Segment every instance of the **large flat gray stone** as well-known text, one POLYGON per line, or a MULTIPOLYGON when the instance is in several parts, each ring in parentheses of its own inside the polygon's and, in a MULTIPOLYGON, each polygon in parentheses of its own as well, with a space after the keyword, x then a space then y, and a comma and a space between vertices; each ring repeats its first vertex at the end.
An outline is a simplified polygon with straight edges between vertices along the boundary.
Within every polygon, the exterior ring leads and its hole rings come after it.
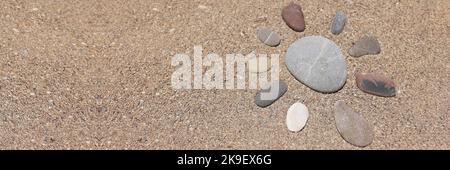
POLYGON ((328 93, 335 92, 341 89, 346 82, 347 74, 347 64, 339 47, 335 43, 328 39, 321 36, 308 36, 310 37, 305 37, 291 44, 287 51, 285 59, 285 64, 292 75, 298 80, 307 86, 319 92, 328 93))

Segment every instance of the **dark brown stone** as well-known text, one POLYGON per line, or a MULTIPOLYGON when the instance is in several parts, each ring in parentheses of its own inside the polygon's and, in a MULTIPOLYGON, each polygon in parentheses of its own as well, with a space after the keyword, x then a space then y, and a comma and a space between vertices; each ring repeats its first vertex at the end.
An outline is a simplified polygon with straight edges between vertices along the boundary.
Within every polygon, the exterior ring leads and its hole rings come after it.
POLYGON ((282 17, 283 19, 289 27, 295 31, 299 32, 303 32, 305 29, 305 22, 304 17, 301 6, 296 4, 293 2, 291 2, 288 6, 284 7, 282 11, 282 17))
POLYGON ((386 97, 392 97, 396 95, 396 91, 394 81, 381 74, 375 73, 370 73, 366 74, 356 73, 355 75, 356 79, 356 83, 358 87, 358 88, 367 93, 379 96, 386 97))

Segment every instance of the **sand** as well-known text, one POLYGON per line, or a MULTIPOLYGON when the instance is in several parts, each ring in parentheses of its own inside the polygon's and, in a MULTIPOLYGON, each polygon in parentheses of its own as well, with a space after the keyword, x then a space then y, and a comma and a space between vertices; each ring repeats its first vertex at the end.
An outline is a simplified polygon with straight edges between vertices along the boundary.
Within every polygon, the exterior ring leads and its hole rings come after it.
POLYGON ((305 32, 297 33, 288 28, 281 18, 281 9, 290 1, 252 1, 180 0, 66 1, 39 0, 34 2, 5 0, 0 3, 0 149, 360 149, 345 142, 337 132, 334 122, 333 104, 338 100, 344 100, 356 111, 361 113, 374 125, 375 137, 373 143, 364 149, 450 149, 450 40, 450 0, 389 0, 297 1, 303 6, 307 27, 305 32), (321 35, 334 41, 341 46, 348 64, 348 79, 342 91, 331 94, 318 93, 301 84, 290 75, 281 58, 281 78, 287 82, 289 90, 282 98, 268 108, 259 108, 254 103, 255 90, 173 90, 170 81, 174 68, 170 64, 171 58, 178 53, 192 54, 194 45, 202 45, 205 53, 214 52, 223 56, 229 53, 240 53, 247 54, 254 50, 260 53, 284 55, 289 44, 300 38, 309 35, 321 35), (383 98, 364 93, 355 86, 354 72, 381 72, 391 77, 397 83, 398 95, 393 98, 383 98), (285 118, 288 108, 297 101, 303 102, 310 109, 310 117, 305 128, 299 133, 289 133, 285 124, 285 118), (381 43, 382 51, 379 55, 353 59, 346 52, 356 40, 366 34, 375 35, 381 43), (267 47, 257 39, 255 32, 258 26, 269 26, 278 32, 283 39, 281 45, 275 48, 267 47), (343 33, 334 37, 329 30, 330 21, 338 9, 348 14, 349 20, 343 33))

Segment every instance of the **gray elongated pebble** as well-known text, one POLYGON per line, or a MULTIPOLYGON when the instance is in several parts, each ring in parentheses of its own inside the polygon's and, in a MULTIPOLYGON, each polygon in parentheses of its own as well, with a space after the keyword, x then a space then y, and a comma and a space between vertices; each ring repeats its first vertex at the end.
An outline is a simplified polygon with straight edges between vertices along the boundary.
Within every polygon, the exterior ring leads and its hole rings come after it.
POLYGON ((292 75, 298 80, 307 86, 319 92, 326 93, 336 92, 342 88, 346 81, 347 75, 347 63, 343 56, 339 47, 335 43, 328 39, 321 36, 308 36, 310 37, 305 37, 291 44, 287 51, 285 58, 285 64, 292 75))
POLYGON ((355 112, 343 101, 337 101, 335 104, 335 121, 337 129, 340 134, 344 140, 353 145, 360 147, 364 147, 370 145, 372 142, 374 137, 373 126, 367 122, 363 116, 359 113, 355 112))
POLYGON ((269 106, 277 100, 283 95, 286 93, 287 89, 287 84, 284 82, 280 80, 277 80, 272 82, 267 86, 258 91, 255 97, 255 104, 259 106, 260 107, 265 107, 269 106))
POLYGON ((333 19, 331 23, 331 31, 334 35, 338 35, 343 32, 345 26, 347 21, 347 17, 342 11, 338 11, 333 19))
POLYGON ((349 50, 349 55, 353 57, 360 57, 366 55, 372 55, 379 54, 381 51, 380 43, 378 41, 375 37, 371 36, 365 36, 363 37, 357 41, 355 43, 349 50))
POLYGON ((307 107, 303 104, 299 102, 298 102, 294 104, 288 109, 286 119, 286 124, 289 131, 296 132, 301 131, 305 126, 307 122, 309 116, 309 112, 307 107))
POLYGON ((257 35, 259 40, 263 43, 269 46, 274 47, 278 46, 280 44, 281 40, 279 35, 271 29, 266 27, 261 27, 257 29, 257 35))

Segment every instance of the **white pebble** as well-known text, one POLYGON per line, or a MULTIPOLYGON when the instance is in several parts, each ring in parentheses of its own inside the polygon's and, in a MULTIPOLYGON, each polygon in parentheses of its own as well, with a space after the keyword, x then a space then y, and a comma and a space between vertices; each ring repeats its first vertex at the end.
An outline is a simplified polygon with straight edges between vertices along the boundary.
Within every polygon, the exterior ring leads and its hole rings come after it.
POLYGON ((299 102, 298 102, 294 104, 288 109, 286 120, 286 124, 289 130, 293 132, 298 132, 302 130, 305 126, 307 122, 309 116, 309 112, 307 107, 303 104, 299 102))

